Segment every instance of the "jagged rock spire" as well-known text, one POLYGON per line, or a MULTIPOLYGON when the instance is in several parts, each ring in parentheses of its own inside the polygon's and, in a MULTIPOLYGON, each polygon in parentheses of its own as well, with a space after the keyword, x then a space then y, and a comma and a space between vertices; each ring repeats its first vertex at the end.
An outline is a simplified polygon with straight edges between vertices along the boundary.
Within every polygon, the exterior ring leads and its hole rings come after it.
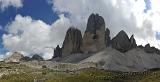
POLYGON ((54 55, 52 59, 54 58, 61 57, 62 57, 62 50, 59 46, 58 44, 57 46, 54 50, 54 55))
POLYGON ((105 27, 105 23, 103 17, 101 16, 98 15, 100 14, 93 14, 93 13, 89 16, 87 26, 85 33, 86 32, 96 33, 96 30, 100 29, 105 27))
POLYGON ((125 52, 129 50, 130 48, 130 44, 131 46, 130 40, 128 36, 125 31, 121 30, 112 40, 112 47, 122 52, 125 52))
POLYGON ((106 27, 105 36, 106 47, 109 47, 111 43, 110 32, 111 31, 107 28, 106 27))
POLYGON ((64 42, 63 41, 62 52, 64 54, 68 54, 77 53, 81 53, 81 49, 80 48, 82 44, 82 35, 80 30, 74 27, 70 27, 67 31, 64 42))
POLYGON ((84 53, 97 52, 102 50, 105 49, 106 45, 105 47, 105 23, 103 17, 102 17, 97 14, 91 14, 88 19, 87 27, 83 37, 83 43, 81 49, 82 49, 84 53))
POLYGON ((133 34, 130 38, 130 42, 131 44, 130 48, 133 49, 131 48, 136 48, 137 46, 135 38, 134 40, 134 36, 133 34))

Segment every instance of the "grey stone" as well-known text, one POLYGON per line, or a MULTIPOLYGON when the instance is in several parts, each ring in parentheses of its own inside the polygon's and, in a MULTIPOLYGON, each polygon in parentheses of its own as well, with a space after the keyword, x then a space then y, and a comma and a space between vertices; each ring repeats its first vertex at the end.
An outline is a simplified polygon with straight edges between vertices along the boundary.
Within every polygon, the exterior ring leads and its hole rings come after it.
POLYGON ((137 47, 136 40, 135 41, 134 36, 133 34, 130 38, 130 42, 131 44, 130 49, 135 48, 137 47))
POLYGON ((86 30, 86 32, 90 32, 96 34, 96 30, 100 29, 101 28, 105 28, 102 26, 105 26, 105 24, 104 20, 102 16, 99 16, 99 14, 93 14, 93 13, 89 16, 86 30))
POLYGON ((43 61, 44 59, 40 56, 37 54, 36 54, 32 56, 31 60, 43 61))
POLYGON ((130 48, 130 44, 131 46, 130 40, 128 36, 125 31, 121 30, 112 40, 112 47, 120 51, 121 52, 125 52, 129 50, 130 48))
POLYGON ((111 31, 107 28, 106 27, 105 36, 106 47, 109 47, 111 43, 110 32, 111 31))
POLYGON ((62 57, 62 50, 59 46, 58 44, 57 46, 54 50, 54 54, 53 58, 62 57))
POLYGON ((67 31, 64 42, 63 41, 62 52, 64 54, 68 54, 77 53, 81 53, 82 52, 80 48, 82 44, 82 35, 80 30, 76 28, 72 27, 70 27, 67 31))
POLYGON ((32 60, 31 59, 31 58, 27 56, 25 56, 21 58, 20 61, 24 61, 24 62, 32 60))
POLYGON ((92 53, 100 51, 106 48, 105 41, 105 23, 103 17, 102 17, 97 14, 91 14, 88 19, 87 26, 86 30, 83 37, 83 43, 81 49, 84 53, 92 53))
POLYGON ((156 53, 156 48, 154 47, 150 47, 150 44, 146 44, 144 48, 144 51, 147 53, 156 53))

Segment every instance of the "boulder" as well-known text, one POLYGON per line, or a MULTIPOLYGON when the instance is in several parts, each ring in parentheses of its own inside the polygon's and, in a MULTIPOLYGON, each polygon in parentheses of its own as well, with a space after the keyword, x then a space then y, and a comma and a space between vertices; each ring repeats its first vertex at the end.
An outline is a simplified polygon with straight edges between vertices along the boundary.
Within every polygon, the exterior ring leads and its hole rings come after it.
POLYGON ((120 51, 121 52, 125 52, 129 50, 130 48, 131 43, 129 38, 125 31, 121 30, 112 40, 112 47, 120 51))
POLYGON ((105 23, 103 17, 102 17, 97 14, 91 14, 88 19, 87 26, 87 27, 84 34, 83 39, 83 41, 81 49, 84 53, 92 53, 100 51, 106 48, 105 43, 105 23))
POLYGON ((62 52, 63 54, 67 54, 80 53, 82 52, 80 48, 82 44, 82 35, 80 30, 76 28, 72 27, 70 27, 67 31, 64 42, 63 41, 62 52))
POLYGON ((53 58, 62 57, 62 50, 59 46, 58 44, 57 46, 54 50, 54 54, 53 58))
POLYGON ((105 36, 106 47, 109 47, 111 43, 110 32, 111 31, 107 28, 106 27, 105 36))

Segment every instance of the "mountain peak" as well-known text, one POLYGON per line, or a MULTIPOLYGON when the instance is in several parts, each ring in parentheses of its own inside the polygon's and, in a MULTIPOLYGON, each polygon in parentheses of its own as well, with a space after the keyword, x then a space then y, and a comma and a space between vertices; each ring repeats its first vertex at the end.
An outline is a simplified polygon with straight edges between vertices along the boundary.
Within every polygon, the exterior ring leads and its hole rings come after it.
POLYGON ((80 53, 81 51, 80 46, 81 48, 82 40, 82 35, 80 30, 74 27, 70 27, 67 31, 63 44, 62 49, 62 53, 67 54, 76 53, 80 53))
MULTIPOLYGON (((124 30, 121 30, 112 40, 112 47, 120 51, 121 52, 125 52, 131 49, 132 48, 133 48, 132 44, 133 45, 137 44, 134 42, 131 42, 127 34, 124 30)), ((132 35, 133 41, 135 40, 134 39, 132 35)), ((132 39, 131 38, 131 40, 132 40, 132 39)), ((135 47, 135 46, 134 45, 134 47, 135 47)))
POLYGON ((105 27, 105 23, 104 20, 102 16, 99 16, 99 14, 95 14, 93 13, 89 16, 86 30, 86 32, 90 32, 95 33, 98 28, 99 30, 102 26, 102 28, 105 27))

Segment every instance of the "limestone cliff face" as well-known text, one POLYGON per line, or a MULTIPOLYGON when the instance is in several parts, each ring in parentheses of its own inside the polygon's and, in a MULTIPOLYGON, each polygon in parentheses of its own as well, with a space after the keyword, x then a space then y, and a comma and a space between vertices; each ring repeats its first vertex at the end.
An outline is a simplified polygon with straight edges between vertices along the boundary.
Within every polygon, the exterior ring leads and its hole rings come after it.
POLYGON ((111 44, 110 31, 107 27, 106 29, 105 33, 105 37, 106 47, 109 47, 111 44))
POLYGON ((87 27, 83 37, 83 41, 82 46, 81 48, 84 53, 88 53, 97 52, 102 50, 106 48, 105 41, 105 23, 103 18, 97 14, 91 14, 88 19, 87 27))
POLYGON ((67 31, 64 42, 63 43, 62 49, 62 53, 65 54, 80 53, 81 51, 81 49, 80 48, 82 44, 82 35, 80 30, 76 28, 72 27, 70 27, 67 31))
POLYGON ((54 50, 54 55, 52 59, 54 58, 61 57, 62 57, 62 50, 58 44, 57 46, 54 50))
POLYGON ((123 30, 119 32, 112 40, 112 47, 122 52, 125 52, 129 50, 130 46, 130 41, 128 36, 125 31, 124 32, 123 30))
POLYGON ((121 52, 125 52, 132 49, 137 47, 137 45, 133 35, 130 37, 130 40, 129 38, 125 31, 121 30, 112 40, 112 48, 114 48, 120 51, 121 52))
POLYGON ((137 46, 135 38, 134 40, 134 36, 133 34, 130 38, 130 42, 131 44, 130 48, 133 49, 131 48, 136 48, 137 46))

